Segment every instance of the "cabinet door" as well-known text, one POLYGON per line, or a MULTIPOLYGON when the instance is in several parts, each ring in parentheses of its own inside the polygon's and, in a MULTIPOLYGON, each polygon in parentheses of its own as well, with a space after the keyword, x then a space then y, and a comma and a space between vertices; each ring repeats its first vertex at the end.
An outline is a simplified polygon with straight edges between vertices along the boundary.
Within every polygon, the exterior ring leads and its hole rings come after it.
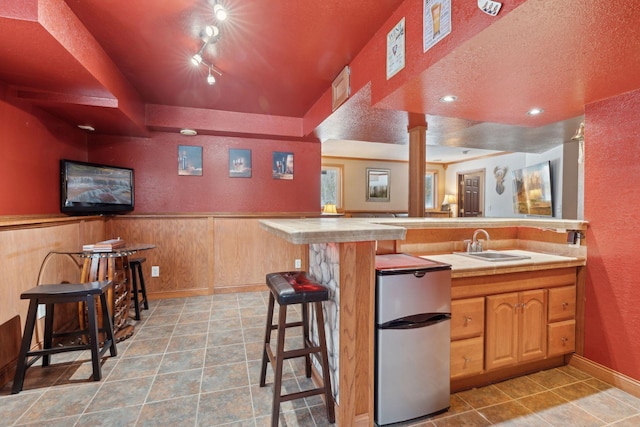
POLYGON ((488 370, 498 368, 515 364, 518 360, 518 330, 516 310, 519 303, 519 298, 518 293, 503 294, 488 296, 486 298, 486 303, 485 358, 485 368, 488 370))
POLYGON ((458 300, 451 301, 451 341, 481 336, 484 329, 484 297, 473 298, 458 300))
POLYGON ((450 360, 450 378, 455 378, 482 373, 483 367, 483 336, 473 338, 455 341, 451 342, 450 360))
POLYGON ((549 307, 548 320, 550 323, 564 320, 569 320, 575 318, 576 302, 576 285, 571 285, 571 286, 549 289, 549 307))
POLYGON ((520 293, 520 305, 518 310, 519 322, 519 361, 524 362, 533 360, 542 359, 546 356, 547 342, 547 322, 546 318, 547 310, 546 290, 541 289, 539 290, 525 291, 520 293))

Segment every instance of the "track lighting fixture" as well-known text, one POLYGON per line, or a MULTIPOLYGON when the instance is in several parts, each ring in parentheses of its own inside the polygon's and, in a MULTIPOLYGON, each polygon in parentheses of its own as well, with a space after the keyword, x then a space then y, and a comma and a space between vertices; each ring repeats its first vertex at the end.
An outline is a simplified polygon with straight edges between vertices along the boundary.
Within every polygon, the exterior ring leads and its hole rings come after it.
MULTIPOLYGON (((222 73, 211 64, 204 61, 203 54, 208 44, 217 42, 220 36, 220 29, 218 25, 208 24, 200 31, 200 36, 203 41, 203 43, 199 51, 191 57, 191 61, 194 66, 198 67, 201 65, 208 67, 208 73, 206 79, 207 84, 212 85, 216 84, 216 77, 211 73, 213 72, 222 77, 222 73)), ((213 4, 213 12, 218 24, 226 19, 228 15, 226 8, 215 0, 209 0, 209 4, 213 4)))

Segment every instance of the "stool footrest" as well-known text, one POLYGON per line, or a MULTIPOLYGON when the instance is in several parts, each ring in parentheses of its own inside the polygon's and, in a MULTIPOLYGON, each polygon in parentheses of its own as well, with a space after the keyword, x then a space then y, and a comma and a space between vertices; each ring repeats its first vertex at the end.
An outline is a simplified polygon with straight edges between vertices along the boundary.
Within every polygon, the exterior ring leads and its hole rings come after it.
MULTIPOLYGON (((285 328, 298 327, 300 327, 304 325, 302 321, 298 321, 298 322, 287 323, 285 324, 285 328)), ((271 328, 272 331, 278 329, 278 325, 277 324, 273 325, 272 323, 271 328)))
POLYGON ((325 387, 320 387, 322 388, 317 388, 288 394, 279 396, 281 401, 287 401, 307 397, 325 393, 325 387))

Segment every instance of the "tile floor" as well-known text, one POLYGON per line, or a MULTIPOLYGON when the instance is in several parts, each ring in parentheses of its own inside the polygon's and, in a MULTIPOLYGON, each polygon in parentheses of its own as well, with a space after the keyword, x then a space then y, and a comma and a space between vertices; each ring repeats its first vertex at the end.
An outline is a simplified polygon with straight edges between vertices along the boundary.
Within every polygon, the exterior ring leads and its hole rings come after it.
MULTIPOLYGON (((15 396, 10 394, 11 382, 0 389, 0 426, 252 426, 269 426, 272 389, 258 387, 267 293, 247 293, 151 301, 132 337, 118 344, 118 357, 104 359, 102 382, 91 382, 91 364, 88 352, 64 353, 53 357, 54 366, 44 369, 37 363, 27 371, 24 390, 15 396)), ((507 426, 640 426, 640 399, 607 385, 572 367, 563 367, 452 395, 450 411, 433 418, 406 424, 413 427, 468 426, 502 425, 507 426)), ((315 397, 283 403, 280 426, 329 426, 321 397, 315 397)), ((283 385, 288 393, 313 386, 304 375, 301 359, 287 361, 283 385)), ((287 332, 287 341, 300 339, 293 329, 287 332)))

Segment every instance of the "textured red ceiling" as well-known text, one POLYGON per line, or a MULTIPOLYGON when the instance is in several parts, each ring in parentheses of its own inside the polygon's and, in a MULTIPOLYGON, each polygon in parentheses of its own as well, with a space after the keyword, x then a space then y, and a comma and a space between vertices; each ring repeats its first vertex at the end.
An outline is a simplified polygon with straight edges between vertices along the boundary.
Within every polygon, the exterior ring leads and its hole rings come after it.
POLYGON ((229 0, 224 2, 230 12, 230 19, 221 24, 221 39, 206 49, 203 56, 224 73, 213 88, 205 83, 206 68, 193 69, 188 59, 201 47, 199 33, 206 23, 212 22, 211 9, 206 0, 177 0, 160 2, 155 0, 115 1, 111 2, 67 0, 68 4, 120 68, 127 79, 133 83, 147 103, 301 117, 330 85, 339 70, 352 61, 357 53, 402 0, 371 1, 367 0, 292 1, 282 0, 229 0))
MULTIPOLYGON (((491 138, 488 125, 478 129, 481 122, 538 127, 582 115, 585 104, 640 88, 640 9, 634 0, 589 1, 585 0, 513 0, 505 3, 499 17, 485 16, 473 2, 453 1, 453 32, 426 54, 421 48, 423 0, 295 0, 222 0, 230 10, 230 20, 223 26, 221 40, 206 49, 204 57, 223 72, 215 87, 205 84, 206 68, 193 69, 188 59, 200 48, 199 31, 213 18, 208 0, 5 0, 0 6, 0 80, 25 100, 75 123, 93 122, 100 125, 100 133, 144 134, 149 124, 144 105, 208 110, 260 114, 280 123, 289 136, 292 132, 291 118, 301 119, 301 138, 312 132, 332 137, 392 142, 405 140, 409 113, 429 118, 431 135, 441 135, 440 144, 455 140, 475 145, 491 138), (388 81, 384 75, 385 36, 403 16, 407 23, 407 67, 388 81), (352 65, 353 98, 332 115, 330 108, 331 81, 346 64, 352 65), (437 101, 441 94, 457 94, 458 102, 446 106, 437 101), (467 136, 460 131, 440 133, 439 129, 458 129, 460 123, 475 131, 467 136), (533 106, 545 108, 543 116, 529 117, 524 113, 533 106), (365 86, 371 93, 356 93, 365 86), (453 125, 442 118, 455 118, 453 125), (481 141, 464 139, 481 136, 481 141)), ((199 122, 204 131, 216 132, 216 123, 199 122)), ((251 132, 250 124, 240 131, 251 132)))
MULTIPOLYGON (((640 8, 634 0, 614 0, 606 2, 578 0, 528 0, 475 36, 453 49, 450 53, 381 101, 375 106, 452 117, 525 126, 539 126, 563 120, 583 114, 585 104, 637 88, 640 84, 640 8), (455 104, 443 104, 438 101, 444 94, 455 94, 459 98, 455 104), (525 114, 531 107, 542 107, 546 112, 536 118, 525 114)), ((460 23, 455 31, 463 32, 468 30, 460 23)), ((374 92, 374 103, 381 99, 374 92)))

